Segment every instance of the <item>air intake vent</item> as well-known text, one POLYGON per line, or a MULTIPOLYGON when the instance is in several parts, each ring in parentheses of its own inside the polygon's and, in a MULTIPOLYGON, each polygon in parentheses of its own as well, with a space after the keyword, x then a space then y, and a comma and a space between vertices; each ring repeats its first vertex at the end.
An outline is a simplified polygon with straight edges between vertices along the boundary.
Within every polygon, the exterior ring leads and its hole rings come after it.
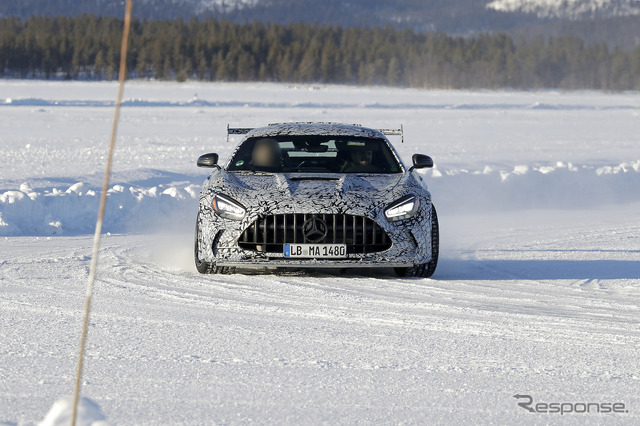
POLYGON ((279 214, 266 216, 258 219, 243 231, 238 241, 238 245, 245 250, 270 253, 283 253, 285 243, 302 244, 306 243, 329 244, 347 244, 347 254, 359 254, 374 253, 384 251, 391 247, 391 241, 386 232, 374 220, 361 216, 338 214, 279 214), (305 223, 311 219, 320 220, 326 225, 326 235, 322 238, 315 238, 311 242, 305 235, 305 223))

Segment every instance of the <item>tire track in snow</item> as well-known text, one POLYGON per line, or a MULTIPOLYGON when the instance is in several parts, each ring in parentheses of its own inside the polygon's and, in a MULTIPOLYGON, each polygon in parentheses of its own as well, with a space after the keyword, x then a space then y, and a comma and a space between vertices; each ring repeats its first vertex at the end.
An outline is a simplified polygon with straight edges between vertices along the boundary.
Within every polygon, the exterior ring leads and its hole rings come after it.
MULTIPOLYGON (((178 303, 236 312, 295 317, 306 320, 320 320, 341 323, 373 324, 404 329, 454 330, 462 333, 474 331, 490 335, 505 335, 505 324, 510 323, 514 327, 507 333, 514 338, 518 337, 517 323, 536 323, 537 335, 554 334, 575 338, 577 334, 590 341, 594 334, 600 335, 601 345, 620 344, 621 340, 638 337, 638 332, 620 330, 621 325, 637 322, 638 307, 631 301, 626 302, 611 291, 604 293, 614 297, 601 297, 604 292, 584 291, 564 282, 529 279, 508 269, 491 266, 491 262, 483 262, 479 270, 473 272, 481 279, 471 280, 416 280, 398 279, 389 275, 369 275, 358 272, 343 276, 338 271, 285 274, 257 274, 222 276, 202 276, 197 273, 156 263, 153 257, 140 261, 144 255, 144 243, 136 242, 132 248, 130 241, 126 247, 113 246, 109 250, 109 273, 103 280, 113 286, 141 290, 146 297, 174 300, 178 303), (495 276, 503 277, 500 281, 485 278, 495 276)), ((449 274, 458 261, 445 259, 441 267, 449 274)))

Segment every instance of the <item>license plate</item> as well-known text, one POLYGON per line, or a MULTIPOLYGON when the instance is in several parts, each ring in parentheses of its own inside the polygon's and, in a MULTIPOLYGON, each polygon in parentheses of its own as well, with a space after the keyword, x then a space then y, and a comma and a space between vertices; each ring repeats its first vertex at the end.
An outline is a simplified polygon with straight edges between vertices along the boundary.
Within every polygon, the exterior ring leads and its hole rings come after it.
POLYGON ((346 258, 346 244, 284 244, 284 257, 289 258, 346 258))

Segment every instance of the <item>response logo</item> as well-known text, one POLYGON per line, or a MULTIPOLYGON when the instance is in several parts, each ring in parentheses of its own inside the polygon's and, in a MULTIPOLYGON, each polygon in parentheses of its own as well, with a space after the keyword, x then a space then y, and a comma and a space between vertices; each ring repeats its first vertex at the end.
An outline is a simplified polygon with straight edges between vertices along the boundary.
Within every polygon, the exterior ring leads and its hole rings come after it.
POLYGON ((517 394, 512 396, 518 400, 518 406, 532 413, 557 414, 563 415, 572 413, 579 414, 588 414, 603 413, 607 414, 628 413, 629 411, 624 402, 540 402, 534 403, 534 398, 530 395, 517 394))

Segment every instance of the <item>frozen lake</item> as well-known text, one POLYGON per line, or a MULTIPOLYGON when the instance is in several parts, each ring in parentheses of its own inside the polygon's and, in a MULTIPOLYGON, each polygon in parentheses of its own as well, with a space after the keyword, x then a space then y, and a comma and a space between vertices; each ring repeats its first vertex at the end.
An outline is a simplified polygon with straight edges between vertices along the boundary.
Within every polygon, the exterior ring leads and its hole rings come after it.
MULTIPOLYGON (((329 86, 131 82, 126 87, 105 229, 86 359, 84 395, 96 401, 112 424, 203 424, 499 423, 631 424, 640 422, 640 167, 640 97, 637 93, 471 92, 329 86), (226 126, 250 127, 285 121, 339 121, 380 128, 405 127, 405 139, 390 138, 406 162, 417 152, 433 156, 437 168, 425 173, 441 220, 441 262, 433 279, 398 279, 389 271, 327 272, 200 276, 192 265, 192 234, 199 188, 207 173, 194 165, 199 154, 216 151, 224 162, 240 139, 226 140, 226 126), (531 395, 535 403, 624 403, 628 413, 533 414, 518 406, 514 394, 531 395)), ((115 84, 0 80, 0 337, 0 423, 30 424, 42 419, 55 400, 72 392, 91 242, 116 89, 115 84)))

